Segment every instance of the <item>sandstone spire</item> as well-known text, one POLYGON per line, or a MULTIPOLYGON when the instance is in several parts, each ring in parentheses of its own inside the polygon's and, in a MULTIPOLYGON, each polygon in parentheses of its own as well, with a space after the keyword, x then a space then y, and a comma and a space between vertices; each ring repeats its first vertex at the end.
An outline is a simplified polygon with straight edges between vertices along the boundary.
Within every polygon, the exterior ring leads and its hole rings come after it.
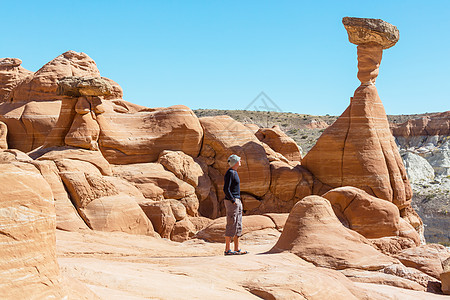
POLYGON ((348 33, 350 42, 357 45, 358 65, 358 78, 362 83, 356 90, 349 106, 333 125, 326 129, 315 145, 301 162, 320 180, 331 187, 348 186, 358 187, 375 196, 392 202, 402 209, 409 205, 412 193, 405 169, 390 130, 384 107, 378 95, 375 85, 383 50, 392 47, 399 40, 399 33, 396 27, 382 20, 344 17, 343 23, 348 33))

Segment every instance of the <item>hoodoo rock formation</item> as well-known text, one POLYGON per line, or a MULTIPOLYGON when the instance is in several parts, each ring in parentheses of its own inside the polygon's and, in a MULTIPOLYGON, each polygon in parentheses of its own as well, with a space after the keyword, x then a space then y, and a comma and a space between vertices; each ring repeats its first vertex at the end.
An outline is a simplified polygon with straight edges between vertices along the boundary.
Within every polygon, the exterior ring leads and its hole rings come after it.
MULTIPOLYGON (((375 81, 379 71, 383 50, 393 46, 398 40, 399 35, 396 27, 381 20, 371 19, 350 18, 346 17, 342 21, 347 30, 350 42, 357 44, 358 62, 358 78, 362 83, 356 90, 349 106, 339 118, 331 126, 326 129, 315 145, 302 160, 302 164, 314 174, 320 181, 332 187, 349 186, 357 187, 376 197, 392 202, 401 210, 403 216, 410 213, 410 205, 412 193, 405 169, 393 137, 390 131, 389 125, 383 105, 378 95, 375 85, 375 81)), ((418 229, 421 225, 421 221, 414 221, 413 226, 418 229)))
POLYGON ((4 58, 0 60, 0 102, 6 101, 10 93, 17 85, 19 83, 27 77, 34 73, 25 69, 21 66, 22 62, 19 58, 4 58))
MULTIPOLYGON (((139 262, 138 276, 131 276, 133 290, 139 290, 140 277, 148 278, 146 272, 158 280, 170 282, 174 275, 185 274, 173 282, 179 285, 202 276, 205 295, 217 295, 216 291, 209 291, 210 278, 220 277, 221 290, 251 299, 255 296, 273 299, 303 296, 308 299, 316 296, 340 299, 384 299, 392 290, 373 292, 380 284, 411 290, 421 297, 427 289, 437 292, 439 274, 443 281, 443 290, 448 291, 448 267, 441 268, 439 262, 450 256, 449 250, 441 246, 420 246, 421 220, 411 206, 411 189, 401 158, 391 134, 385 112, 375 86, 383 50, 393 46, 398 41, 398 30, 389 23, 373 19, 343 18, 351 42, 358 45, 358 77, 361 82, 349 106, 334 124, 327 128, 312 150, 302 160, 301 149, 279 127, 261 128, 255 125, 245 125, 227 116, 198 118, 187 106, 179 105, 163 108, 148 108, 124 101, 121 87, 110 79, 101 77, 94 61, 86 54, 69 51, 52 60, 35 73, 23 70, 18 59, 0 59, 0 243, 0 295, 8 299, 53 297, 60 298, 75 294, 82 299, 97 299, 82 286, 64 283, 55 255, 55 226, 62 240, 64 271, 71 270, 82 278, 95 276, 99 283, 110 277, 114 285, 129 286, 116 278, 116 264, 125 267, 139 262), (227 159, 233 152, 243 159, 239 171, 244 212, 244 236, 263 256, 249 254, 243 259, 216 256, 224 250, 207 242, 222 242, 226 223, 224 206, 223 177, 228 168, 227 159), (211 266, 211 258, 222 269, 219 276, 171 264, 187 255, 196 256, 189 264, 211 266), (69 262, 77 252, 89 263, 80 269, 69 262), (171 255, 178 257, 162 268, 153 269, 156 261, 170 260, 171 255), (224 274, 231 270, 240 274, 223 283, 224 274), (109 259, 107 270, 115 270, 103 278, 98 278, 109 259), (305 274, 289 276, 293 269, 308 271, 307 281, 305 274), (278 270, 261 279, 261 271, 278 270), (272 247, 273 256, 263 253, 272 247)), ((147 298, 165 294, 153 288, 145 288, 147 298)), ((107 293, 109 287, 99 287, 92 283, 91 288, 107 293)), ((172 298, 179 298, 180 293, 171 291, 172 298)))

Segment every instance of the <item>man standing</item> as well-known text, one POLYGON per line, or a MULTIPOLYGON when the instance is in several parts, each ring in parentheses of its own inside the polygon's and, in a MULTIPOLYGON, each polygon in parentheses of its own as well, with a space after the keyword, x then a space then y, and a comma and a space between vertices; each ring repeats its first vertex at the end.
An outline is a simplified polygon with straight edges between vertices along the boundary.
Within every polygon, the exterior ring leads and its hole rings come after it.
POLYGON ((240 197, 240 180, 237 171, 238 167, 241 166, 241 158, 233 153, 228 159, 228 163, 230 167, 227 171, 224 177, 224 186, 223 190, 225 194, 225 201, 224 199, 227 217, 225 236, 226 245, 224 255, 236 255, 247 254, 247 251, 241 251, 239 248, 239 238, 242 234, 242 214, 243 206, 240 197), (232 237, 234 244, 234 251, 231 251, 230 246, 232 237))

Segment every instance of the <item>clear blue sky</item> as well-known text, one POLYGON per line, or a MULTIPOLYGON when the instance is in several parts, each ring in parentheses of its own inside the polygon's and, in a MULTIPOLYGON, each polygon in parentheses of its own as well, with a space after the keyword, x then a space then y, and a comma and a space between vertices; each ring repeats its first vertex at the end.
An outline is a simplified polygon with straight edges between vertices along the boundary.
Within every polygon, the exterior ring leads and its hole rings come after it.
POLYGON ((41 66, 67 50, 85 52, 96 61, 102 75, 118 82, 124 90, 124 100, 150 107, 158 107, 183 104, 192 108, 243 109, 263 90, 283 111, 311 114, 340 115, 349 104, 349 100, 359 83, 357 76, 356 46, 348 42, 347 34, 341 22, 343 16, 379 18, 397 26, 400 31, 400 39, 396 46, 384 51, 377 87, 388 114, 402 114, 432 112, 450 110, 450 1, 398 1, 392 0, 360 1, 152 1, 1 1, 1 24, 0 57, 16 57, 23 60, 23 67, 36 72, 41 66))

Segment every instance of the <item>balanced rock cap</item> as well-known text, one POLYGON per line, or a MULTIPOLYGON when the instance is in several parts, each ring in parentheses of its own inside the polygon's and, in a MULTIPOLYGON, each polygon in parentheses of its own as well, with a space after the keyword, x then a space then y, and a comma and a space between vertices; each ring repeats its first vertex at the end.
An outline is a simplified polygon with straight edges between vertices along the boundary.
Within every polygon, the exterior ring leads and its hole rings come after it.
POLYGON ((62 78, 60 81, 59 79, 58 85, 57 94, 75 97, 86 96, 106 96, 111 94, 112 88, 111 84, 107 81, 101 78, 97 77, 87 77, 70 76, 62 78))
POLYGON ((3 67, 16 67, 21 65, 22 61, 20 59, 16 58, 0 58, 0 68, 3 67))
POLYGON ((399 31, 396 26, 393 25, 380 19, 359 18, 353 17, 345 17, 341 20, 348 33, 349 41, 354 44, 358 45, 370 43, 375 43, 381 45, 383 49, 387 49, 395 45, 399 39, 399 31))

